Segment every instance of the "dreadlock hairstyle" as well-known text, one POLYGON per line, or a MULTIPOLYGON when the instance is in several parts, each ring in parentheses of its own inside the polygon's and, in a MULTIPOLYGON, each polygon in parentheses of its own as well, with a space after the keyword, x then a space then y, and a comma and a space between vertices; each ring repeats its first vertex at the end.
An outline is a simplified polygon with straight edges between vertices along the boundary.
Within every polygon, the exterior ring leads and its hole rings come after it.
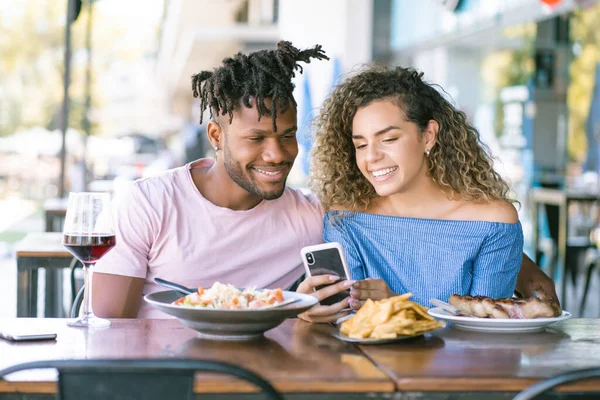
POLYGON ((233 118, 233 111, 238 110, 241 104, 251 109, 251 99, 255 99, 259 122, 263 115, 271 116, 273 123, 273 130, 277 132, 276 121, 277 115, 287 112, 291 100, 294 107, 297 105, 293 95, 294 84, 291 82, 296 70, 303 71, 298 62, 310 63, 311 58, 329 60, 320 44, 311 49, 300 50, 287 41, 280 41, 277 46, 277 50, 263 50, 246 55, 241 52, 232 57, 223 59, 223 66, 216 68, 212 71, 204 71, 192 76, 192 84, 193 96, 201 99, 200 108, 200 123, 202 123, 204 111, 209 108, 211 118, 221 115, 228 115, 230 124, 233 118), (270 108, 264 103, 267 98, 272 99, 270 108))

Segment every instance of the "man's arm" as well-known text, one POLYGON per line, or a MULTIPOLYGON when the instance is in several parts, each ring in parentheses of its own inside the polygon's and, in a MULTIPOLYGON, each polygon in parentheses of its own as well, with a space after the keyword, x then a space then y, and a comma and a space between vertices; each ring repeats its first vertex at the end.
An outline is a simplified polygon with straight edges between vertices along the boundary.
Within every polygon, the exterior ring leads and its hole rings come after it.
POLYGON ((114 206, 116 245, 99 260, 93 268, 92 291, 92 299, 94 312, 101 317, 110 318, 136 318, 142 302, 143 289, 148 268, 149 256, 159 221, 158 217, 138 183, 134 183, 129 190, 125 190, 115 199, 114 206))
POLYGON ((142 299, 142 295, 145 279, 105 273, 94 273, 92 281, 92 308, 97 316, 105 318, 136 318, 142 299))
POLYGON ((530 259, 527 255, 523 254, 521 268, 519 272, 517 280, 516 291, 525 298, 533 297, 535 291, 540 299, 550 301, 559 305, 558 297, 556 291, 554 282, 530 259))

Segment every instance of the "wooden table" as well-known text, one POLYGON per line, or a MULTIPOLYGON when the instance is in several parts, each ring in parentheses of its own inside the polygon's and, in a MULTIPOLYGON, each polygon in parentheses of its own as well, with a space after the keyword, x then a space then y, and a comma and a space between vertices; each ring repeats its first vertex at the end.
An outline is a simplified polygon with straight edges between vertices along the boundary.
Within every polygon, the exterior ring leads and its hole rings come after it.
MULTIPOLYGON (((472 392, 515 392, 520 391, 541 379, 572 370, 600 366, 600 319, 572 319, 553 325, 544 332, 524 334, 498 334, 462 331, 454 328, 446 328, 405 346, 360 346, 361 350, 379 367, 393 378, 399 391, 472 392)), ((576 391, 596 391, 600 394, 600 379, 566 386, 561 390, 576 391)))
MULTIPOLYGON (((336 398, 345 399, 405 399, 426 398, 445 399, 456 398, 459 391, 461 398, 510 399, 517 392, 539 380, 561 372, 600 365, 600 319, 572 319, 556 325, 542 333, 522 334, 489 334, 468 332, 448 328, 424 337, 382 346, 354 346, 329 336, 333 326, 309 324, 299 320, 289 320, 267 333, 264 340, 244 342, 222 342, 199 339, 194 331, 181 325, 177 320, 112 320, 111 328, 94 330, 66 327, 66 319, 0 319, 0 327, 15 324, 32 329, 39 328, 51 329, 58 334, 57 341, 30 343, 13 343, 0 340, 0 368, 30 361, 49 359, 132 358, 187 358, 210 359, 234 363, 258 373, 291 398, 316 400, 336 398)), ((33 370, 9 377, 10 381, 0 381, 0 400, 18 392, 28 399, 39 398, 56 392, 56 375, 53 371, 33 370)), ((224 376, 198 375, 194 388, 197 393, 230 393, 232 399, 237 394, 256 391, 251 385, 224 376)), ((600 393, 600 379, 563 387, 560 391, 600 393)))
POLYGON ((68 202, 68 198, 51 198, 46 200, 43 204, 44 215, 45 221, 45 232, 62 232, 64 220, 66 213, 68 202))
MULTIPOLYGON (((328 325, 313 325, 297 320, 288 320, 278 327, 268 332, 263 340, 244 342, 214 341, 197 338, 196 332, 180 324, 178 320, 112 320, 111 328, 94 330, 67 327, 65 319, 0 319, 0 328, 5 324, 16 324, 26 327, 42 327, 56 331, 57 341, 30 343, 12 343, 0 340, 0 368, 28 361, 45 359, 98 358, 162 358, 166 357, 211 359, 229 362, 240 365, 260 374, 272 383, 279 391, 289 393, 328 393, 326 397, 351 398, 352 392, 372 395, 374 399, 381 398, 380 394, 393 392, 395 388, 392 380, 370 362, 356 347, 337 340, 329 335, 329 331, 334 328, 328 325)), ((18 381, 0 381, 0 394, 14 392, 44 394, 56 392, 55 374, 42 370, 22 372, 18 381)), ((252 385, 227 377, 216 375, 198 376, 194 391, 201 393, 236 392, 252 392, 256 390, 252 385)))
POLYGON ((66 317, 62 306, 63 302, 63 290, 62 269, 68 268, 73 258, 72 254, 68 252, 62 244, 62 233, 55 233, 42 232, 29 234, 17 245, 16 252, 18 277, 17 300, 17 317, 38 317, 37 302, 38 274, 39 267, 45 269, 45 317, 66 317))
MULTIPOLYGON (((530 199, 532 203, 533 239, 533 252, 538 252, 539 236, 539 229, 538 225, 539 207, 544 204, 559 206, 557 263, 559 268, 561 279, 561 288, 560 299, 562 307, 566 309, 566 258, 567 246, 568 224, 568 207, 571 202, 584 202, 591 203, 600 201, 599 193, 543 188, 532 188, 530 194, 530 199)), ((555 280, 555 264, 550 264, 549 276, 555 280)))

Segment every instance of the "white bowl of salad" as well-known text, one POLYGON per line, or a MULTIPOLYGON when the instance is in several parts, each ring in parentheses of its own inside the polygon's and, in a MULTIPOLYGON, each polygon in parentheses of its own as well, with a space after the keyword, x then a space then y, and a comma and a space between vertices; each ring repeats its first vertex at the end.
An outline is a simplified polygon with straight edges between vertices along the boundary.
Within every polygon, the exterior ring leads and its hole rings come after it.
POLYGON ((243 340, 262 337, 264 332, 281 324, 285 319, 293 318, 317 304, 317 299, 309 295, 277 289, 238 288, 234 286, 217 282, 210 288, 206 289, 200 286, 196 292, 184 296, 176 290, 170 290, 153 293, 145 296, 144 300, 158 309, 179 319, 182 324, 196 330, 201 337, 224 340, 243 340))

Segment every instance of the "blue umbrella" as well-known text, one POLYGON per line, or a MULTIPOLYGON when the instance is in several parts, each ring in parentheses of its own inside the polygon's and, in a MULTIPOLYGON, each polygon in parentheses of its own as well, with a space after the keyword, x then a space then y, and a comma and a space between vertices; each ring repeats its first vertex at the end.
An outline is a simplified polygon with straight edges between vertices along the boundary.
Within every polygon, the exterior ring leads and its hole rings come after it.
POLYGON ((335 57, 333 61, 333 66, 332 87, 340 83, 339 81, 341 74, 341 63, 339 59, 340 58, 335 57))
POLYGON ((598 161, 600 149, 599 143, 600 135, 600 63, 596 64, 595 79, 595 84, 586 125, 587 151, 586 160, 584 166, 584 170, 589 171, 598 171, 599 168, 598 161))
MULTIPOLYGON (((307 175, 310 173, 310 151, 313 142, 312 127, 312 122, 315 115, 315 111, 312 104, 312 97, 310 89, 310 81, 308 71, 304 72, 304 81, 302 85, 303 96, 304 98, 302 109, 302 114, 300 117, 300 126, 297 134, 298 142, 305 150, 302 159, 302 171, 307 175)), ((339 83, 342 67, 339 58, 333 58, 333 70, 331 84, 332 88, 339 83)))
MULTIPOLYGON (((301 123, 297 135, 298 142, 303 147, 305 151, 301 161, 302 163, 303 172, 308 176, 310 169, 310 151, 313 141, 312 130, 312 121, 315 115, 312 103, 312 98, 308 71, 304 73, 303 90, 303 99, 302 115, 300 118, 301 123)), ((332 75, 331 88, 339 83, 339 81, 341 74, 341 61, 337 57, 333 59, 333 71, 332 75)))
POLYGON ((302 115, 300 119, 301 123, 297 133, 297 138, 299 143, 305 150, 301 161, 302 168, 305 175, 309 175, 310 163, 310 150, 312 143, 312 137, 311 126, 313 117, 312 100, 309 78, 308 72, 305 71, 303 85, 303 100, 302 115))

